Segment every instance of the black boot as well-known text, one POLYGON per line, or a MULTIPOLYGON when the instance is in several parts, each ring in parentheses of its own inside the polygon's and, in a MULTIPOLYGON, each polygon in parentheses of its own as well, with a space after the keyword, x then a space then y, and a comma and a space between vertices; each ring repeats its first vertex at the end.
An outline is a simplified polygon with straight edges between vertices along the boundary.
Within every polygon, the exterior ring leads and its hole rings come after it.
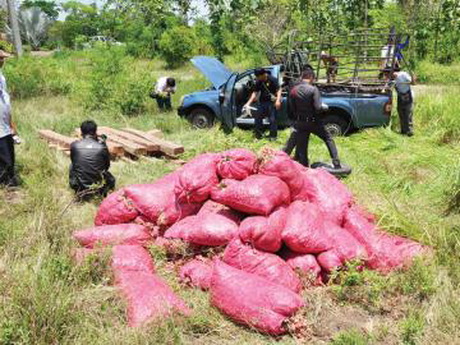
POLYGON ((338 159, 333 159, 332 161, 334 169, 340 169, 342 167, 340 163, 340 160, 338 159))

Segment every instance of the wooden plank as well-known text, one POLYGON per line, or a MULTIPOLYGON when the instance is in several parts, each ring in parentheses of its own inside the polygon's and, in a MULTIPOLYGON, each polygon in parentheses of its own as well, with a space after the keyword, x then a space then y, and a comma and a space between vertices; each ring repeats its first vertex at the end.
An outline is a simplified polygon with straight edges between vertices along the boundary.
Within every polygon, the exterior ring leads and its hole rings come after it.
POLYGON ((150 135, 149 134, 135 129, 129 128, 123 130, 128 132, 137 135, 143 138, 159 145, 160 147, 160 151, 170 156, 175 156, 184 152, 184 147, 181 145, 176 144, 172 142, 150 135))
POLYGON ((105 135, 108 137, 107 141, 110 142, 114 142, 121 145, 125 151, 135 156, 147 154, 147 150, 145 146, 137 144, 116 135, 110 131, 105 131, 99 128, 97 132, 101 135, 105 135))
POLYGON ((103 131, 112 135, 122 138, 126 140, 145 147, 148 152, 155 152, 160 150, 160 146, 157 144, 153 143, 150 141, 138 136, 122 130, 113 129, 108 127, 101 127, 100 126, 99 131, 103 131))
POLYGON ((38 133, 41 138, 45 140, 49 143, 66 148, 70 149, 70 146, 75 140, 76 142, 75 138, 68 137, 55 132, 50 130, 39 130, 38 133))

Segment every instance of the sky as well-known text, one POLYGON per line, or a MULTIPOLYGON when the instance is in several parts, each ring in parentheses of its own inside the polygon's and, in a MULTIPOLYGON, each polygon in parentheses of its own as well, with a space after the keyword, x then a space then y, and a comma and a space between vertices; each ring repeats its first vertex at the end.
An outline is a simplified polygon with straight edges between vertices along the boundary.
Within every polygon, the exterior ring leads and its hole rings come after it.
MULTIPOLYGON (((201 0, 192 0, 192 5, 197 11, 200 17, 201 16, 206 16, 208 12, 207 7, 205 1, 201 0)), ((105 0, 76 0, 78 1, 87 4, 91 4, 95 2, 98 6, 102 6, 105 2, 105 0)), ((58 19, 61 20, 65 19, 65 13, 61 13, 58 19)), ((67 1, 66 0, 58 0, 58 3, 62 3, 67 1)))

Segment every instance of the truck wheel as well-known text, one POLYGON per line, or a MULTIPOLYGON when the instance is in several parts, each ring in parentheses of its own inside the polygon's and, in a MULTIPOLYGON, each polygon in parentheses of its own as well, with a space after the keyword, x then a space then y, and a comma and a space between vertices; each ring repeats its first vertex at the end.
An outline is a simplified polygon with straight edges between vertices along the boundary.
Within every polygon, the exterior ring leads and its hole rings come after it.
POLYGON ((343 118, 339 116, 335 115, 327 115, 324 119, 325 128, 333 137, 345 135, 350 129, 349 123, 343 118))
POLYGON ((192 110, 188 116, 189 123, 190 122, 193 126, 194 127, 200 129, 209 128, 213 126, 214 124, 214 118, 215 118, 213 113, 207 109, 202 107, 200 107, 192 110))

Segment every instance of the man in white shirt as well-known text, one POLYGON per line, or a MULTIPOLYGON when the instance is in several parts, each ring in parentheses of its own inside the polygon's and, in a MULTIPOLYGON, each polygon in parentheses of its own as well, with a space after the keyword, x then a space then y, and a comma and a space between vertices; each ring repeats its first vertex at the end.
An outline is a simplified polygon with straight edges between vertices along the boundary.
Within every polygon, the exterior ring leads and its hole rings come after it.
POLYGON ((394 81, 393 81, 398 98, 398 102, 397 107, 400 120, 401 130, 401 134, 409 136, 413 136, 413 111, 414 95, 413 91, 411 87, 412 79, 410 75, 407 72, 401 71, 397 68, 393 75, 394 81))
MULTIPOLYGON (((14 165, 15 165, 14 137, 17 133, 11 117, 11 110, 10 97, 7 91, 6 81, 4 76, 0 72, 0 185, 9 186, 13 187, 19 185, 15 175, 14 165)), ((6 58, 11 55, 0 49, 0 68, 3 67, 6 58)))
POLYGON ((176 82, 174 78, 168 77, 162 77, 157 80, 154 93, 157 101, 158 106, 160 110, 172 110, 171 101, 171 94, 176 93, 176 82))

